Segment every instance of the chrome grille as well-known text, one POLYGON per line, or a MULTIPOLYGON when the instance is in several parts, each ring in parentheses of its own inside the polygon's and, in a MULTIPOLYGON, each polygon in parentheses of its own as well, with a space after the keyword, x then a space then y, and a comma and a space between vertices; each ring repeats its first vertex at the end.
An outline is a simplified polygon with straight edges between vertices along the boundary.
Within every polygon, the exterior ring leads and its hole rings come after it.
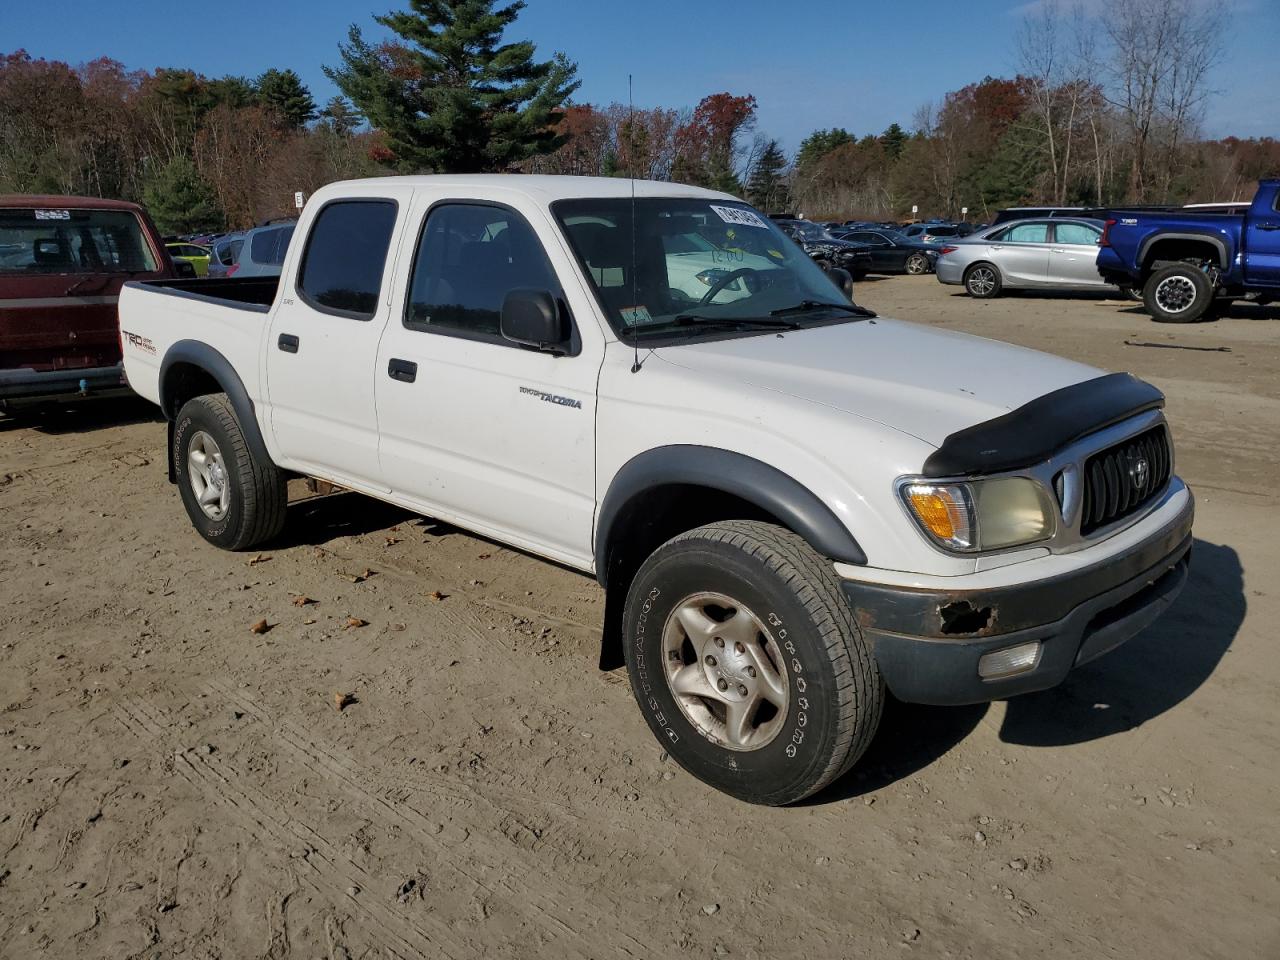
POLYGON ((1091 456, 1085 463, 1083 471, 1083 497, 1080 521, 1080 534, 1086 535, 1111 524, 1134 512, 1164 490, 1171 476, 1172 458, 1167 429, 1161 424, 1091 456))

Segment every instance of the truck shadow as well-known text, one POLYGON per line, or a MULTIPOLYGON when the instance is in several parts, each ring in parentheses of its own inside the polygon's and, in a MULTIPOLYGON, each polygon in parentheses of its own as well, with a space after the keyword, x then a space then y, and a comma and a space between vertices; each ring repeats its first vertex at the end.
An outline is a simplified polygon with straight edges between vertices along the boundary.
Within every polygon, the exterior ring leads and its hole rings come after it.
POLYGON ((137 396, 91 397, 80 400, 19 408, 0 414, 0 433, 23 429, 32 429, 47 435, 63 435, 85 433, 108 427, 160 422, 164 419, 159 407, 137 396))
POLYGON ((1190 574, 1184 593, 1158 622, 1113 652, 1073 672, 1062 685, 1054 689, 1009 700, 999 736, 1004 742, 1029 746, 1055 746, 1086 742, 1135 728, 1183 702, 1208 679, 1232 643, 1244 619, 1247 607, 1240 559, 1234 549, 1196 539, 1193 549, 1190 574))
MULTIPOLYGON (((319 546, 341 537, 367 534, 417 520, 417 515, 397 506, 354 492, 342 491, 290 501, 288 505, 285 526, 281 533, 269 546, 278 549, 301 546, 319 546)), ((291 482, 290 493, 295 493, 291 482)))
MULTIPOLYGON (((1188 698, 1211 676, 1242 625, 1247 609, 1240 558, 1231 547, 1195 540, 1188 586, 1170 610, 1150 628, 1109 654, 1073 672, 1059 688, 1009 699, 999 735, 1003 742, 1016 745, 1052 747, 1087 742, 1130 730, 1169 710, 1188 698)), ((931 707, 902 703, 889 697, 879 731, 865 755, 849 773, 803 804, 820 805, 868 794, 922 771, 958 745, 976 728, 988 711, 988 704, 959 707, 931 707)))

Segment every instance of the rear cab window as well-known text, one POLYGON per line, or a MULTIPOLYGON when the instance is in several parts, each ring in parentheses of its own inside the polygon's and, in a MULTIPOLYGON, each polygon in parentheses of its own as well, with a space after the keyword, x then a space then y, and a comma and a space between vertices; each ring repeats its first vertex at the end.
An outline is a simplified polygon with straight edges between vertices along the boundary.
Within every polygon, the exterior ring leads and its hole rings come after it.
MULTIPOLYGON (((381 199, 337 200, 325 205, 312 223, 303 254, 296 287, 299 295, 312 308, 323 312, 359 320, 370 320, 377 310, 388 253, 395 228, 398 207, 394 201, 381 199)), ((293 226, 286 228, 292 234, 293 226)))
POLYGON ((158 261, 145 236, 138 216, 130 210, 83 209, 0 208, 0 275, 79 274, 136 274, 157 272, 158 261))

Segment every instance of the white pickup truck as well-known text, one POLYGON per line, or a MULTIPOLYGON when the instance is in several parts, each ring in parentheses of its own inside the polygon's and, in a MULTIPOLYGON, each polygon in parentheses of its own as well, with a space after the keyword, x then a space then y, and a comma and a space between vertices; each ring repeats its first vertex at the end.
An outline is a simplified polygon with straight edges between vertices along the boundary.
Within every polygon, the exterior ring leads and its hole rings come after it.
POLYGON ((335 183, 310 198, 277 279, 157 281, 127 284, 119 305, 126 371, 133 389, 162 406, 169 423, 170 472, 197 532, 217 547, 243 550, 276 536, 285 520, 287 476, 312 476, 403 506, 594 575, 607 591, 602 663, 624 660, 644 718, 669 754, 703 781, 746 801, 782 805, 812 794, 854 765, 876 732, 886 689, 907 702, 974 703, 1047 688, 1149 625, 1184 585, 1192 542, 1193 495, 1176 475, 1161 393, 1142 381, 1012 346, 874 316, 757 211, 724 194, 667 183, 569 177, 436 176, 335 183))

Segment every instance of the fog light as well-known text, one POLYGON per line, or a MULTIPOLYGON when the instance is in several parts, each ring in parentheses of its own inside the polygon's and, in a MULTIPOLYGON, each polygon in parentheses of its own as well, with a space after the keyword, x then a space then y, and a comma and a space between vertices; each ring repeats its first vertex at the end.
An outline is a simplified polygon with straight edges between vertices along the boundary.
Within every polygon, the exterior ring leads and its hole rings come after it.
POLYGON ((1041 647, 1040 641, 1033 641, 1015 645, 985 654, 979 659, 978 672, 983 679, 1001 679, 1027 672, 1035 668, 1039 659, 1041 647))

